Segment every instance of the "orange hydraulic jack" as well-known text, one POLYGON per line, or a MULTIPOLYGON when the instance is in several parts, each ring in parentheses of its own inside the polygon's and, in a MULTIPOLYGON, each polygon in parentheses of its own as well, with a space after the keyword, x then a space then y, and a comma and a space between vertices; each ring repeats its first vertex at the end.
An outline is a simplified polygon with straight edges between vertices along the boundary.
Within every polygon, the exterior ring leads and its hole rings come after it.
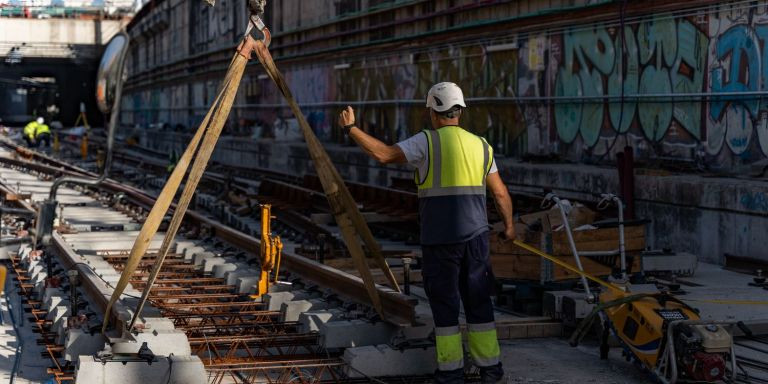
POLYGON ((251 297, 258 298, 267 293, 272 284, 277 283, 278 279, 283 244, 279 236, 272 236, 271 229, 271 221, 274 217, 271 214, 271 205, 264 203, 261 207, 261 234, 262 232, 260 253, 261 261, 261 271, 257 294, 251 297), (274 279, 269 277, 274 270, 274 279))

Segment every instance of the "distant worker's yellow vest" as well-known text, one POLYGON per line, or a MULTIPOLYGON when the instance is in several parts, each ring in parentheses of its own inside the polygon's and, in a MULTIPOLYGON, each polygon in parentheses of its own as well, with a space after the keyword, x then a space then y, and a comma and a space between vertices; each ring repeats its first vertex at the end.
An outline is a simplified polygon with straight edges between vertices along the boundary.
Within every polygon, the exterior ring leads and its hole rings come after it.
POLYGON ((30 139, 34 139, 35 138, 36 130, 38 124, 36 121, 32 121, 25 126, 23 130, 23 134, 30 139))
POLYGON ((50 134, 50 129, 48 125, 44 124, 38 124, 35 130, 35 136, 36 138, 43 134, 50 134))

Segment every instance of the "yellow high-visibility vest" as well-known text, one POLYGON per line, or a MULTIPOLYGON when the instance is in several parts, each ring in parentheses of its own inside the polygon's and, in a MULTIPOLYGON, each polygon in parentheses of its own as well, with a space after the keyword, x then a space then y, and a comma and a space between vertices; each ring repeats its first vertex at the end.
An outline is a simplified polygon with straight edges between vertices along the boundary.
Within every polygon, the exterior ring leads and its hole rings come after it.
POLYGON ((29 123, 24 127, 23 132, 24 136, 29 137, 27 138, 33 139, 35 138, 36 130, 38 123, 35 121, 33 121, 29 123))
POLYGON ((493 151, 490 145, 482 138, 456 126, 448 126, 435 130, 423 131, 427 135, 428 149, 428 169, 426 175, 420 175, 416 170, 415 179, 418 188, 421 234, 421 245, 452 244, 467 241, 478 235, 488 231, 486 204, 486 178, 492 167, 493 161, 493 151))
POLYGON ((456 126, 448 126, 435 130, 424 131, 427 135, 429 150, 429 167, 426 175, 421 175, 416 171, 415 176, 419 197, 427 197, 451 195, 485 195, 486 183, 486 177, 491 168, 493 153, 492 149, 485 139, 456 126))

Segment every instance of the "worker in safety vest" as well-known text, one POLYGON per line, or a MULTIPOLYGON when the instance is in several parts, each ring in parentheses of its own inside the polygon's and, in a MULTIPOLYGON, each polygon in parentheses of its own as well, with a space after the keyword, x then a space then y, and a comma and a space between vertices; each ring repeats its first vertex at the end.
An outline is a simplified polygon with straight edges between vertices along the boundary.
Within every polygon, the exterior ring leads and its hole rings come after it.
POLYGON ((350 106, 339 115, 339 123, 350 137, 372 157, 382 163, 407 163, 415 168, 415 181, 418 188, 424 285, 434 317, 437 361, 434 383, 464 383, 464 355, 459 323, 460 304, 463 303, 467 321, 469 351, 475 365, 479 367, 483 383, 496 383, 503 380, 504 373, 501 365, 491 297, 494 281, 489 258, 489 229, 486 210, 486 188, 491 191, 505 224, 504 238, 510 240, 515 238, 512 201, 507 190, 498 173, 491 146, 484 139, 461 128, 459 122, 465 103, 462 90, 455 83, 440 83, 430 88, 426 103, 433 129, 421 132, 395 145, 388 145, 367 134, 356 125, 354 111, 350 106))
POLYGON ((175 168, 177 164, 179 159, 178 158, 177 152, 174 150, 169 153, 168 164, 166 167, 167 173, 170 175, 173 171, 175 168))
POLYGON ((35 140, 38 145, 44 142, 46 148, 50 148, 51 137, 51 133, 50 129, 48 125, 44 124, 44 120, 42 118, 38 118, 38 123, 35 129, 35 140))
POLYGON ((32 121, 25 126, 23 130, 23 138, 26 142, 29 148, 34 147, 38 144, 35 140, 37 126, 44 123, 44 119, 42 117, 38 117, 35 121, 32 121))

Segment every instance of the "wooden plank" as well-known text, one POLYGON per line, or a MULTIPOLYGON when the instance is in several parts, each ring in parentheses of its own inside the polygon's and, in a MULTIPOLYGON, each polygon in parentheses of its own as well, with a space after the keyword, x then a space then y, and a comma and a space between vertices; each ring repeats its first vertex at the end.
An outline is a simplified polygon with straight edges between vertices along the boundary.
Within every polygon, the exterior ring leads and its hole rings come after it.
POLYGON ((522 255, 518 254, 491 254, 491 263, 495 277, 499 278, 516 279, 536 281, 540 281, 541 277, 541 258, 533 254, 522 255))
MULTIPOLYGON (((582 257, 581 260, 585 272, 597 276, 606 276, 611 274, 612 268, 604 265, 588 257, 582 257)), ((552 265, 552 281, 558 281, 574 279, 580 278, 577 274, 560 267, 552 265)), ((574 257, 570 256, 557 257, 558 258, 574 266, 576 265, 574 257)), ((640 269, 640 257, 635 257, 632 270, 636 271, 640 269)), ((616 267, 619 267, 619 259, 617 255, 616 267)))
MULTIPOLYGON (((613 251, 619 249, 619 239, 612 239, 614 240, 582 242, 576 241, 576 247, 579 252, 600 251, 613 251)), ((628 252, 637 251, 641 251, 645 249, 646 243, 645 238, 625 238, 625 250, 628 252)), ((563 241, 556 241, 552 240, 552 253, 555 255, 571 255, 572 251, 570 245, 567 240, 563 241)))
MULTIPOLYGON (((492 253, 490 258, 494 274, 498 278, 535 281, 545 281, 544 268, 550 268, 551 272, 549 281, 560 281, 564 280, 577 279, 578 275, 558 266, 555 266, 538 256, 531 253, 525 254, 510 254, 492 253)), ((612 272, 612 268, 599 263, 588 257, 582 257, 582 263, 585 271, 591 274, 599 276, 607 276, 612 272)), ((634 256, 634 260, 631 270, 636 271, 640 270, 641 266, 641 258, 639 253, 632 253, 629 255, 634 256)), ((566 256, 556 256, 561 260, 575 266, 576 264, 573 256, 568 255, 566 256)), ((619 267, 619 259, 617 255, 616 260, 616 267, 619 267)))
MULTIPOLYGON (((619 236, 618 228, 600 228, 598 229, 586 230, 573 232, 573 236, 576 243, 609 240, 618 240, 619 236)), ((636 238, 645 238, 645 228, 644 224, 639 226, 629 226, 625 227, 625 239, 636 238)), ((567 234, 563 231, 552 232, 552 238, 553 242, 562 242, 567 243, 567 234)))

